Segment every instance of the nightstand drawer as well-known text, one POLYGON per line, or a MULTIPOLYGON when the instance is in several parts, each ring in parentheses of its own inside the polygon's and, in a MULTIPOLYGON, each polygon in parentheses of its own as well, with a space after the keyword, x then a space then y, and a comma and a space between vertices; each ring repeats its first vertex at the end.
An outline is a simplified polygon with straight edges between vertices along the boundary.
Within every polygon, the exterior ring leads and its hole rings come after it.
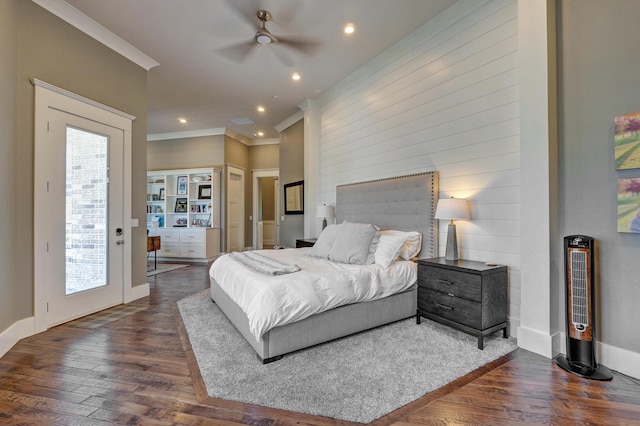
POLYGON ((457 271, 439 269, 423 265, 419 265, 418 285, 436 291, 447 294, 452 294, 458 297, 477 302, 481 302, 481 276, 457 271))
POLYGON ((423 289, 418 294, 418 305, 421 310, 476 329, 482 329, 481 304, 443 293, 427 289, 423 289))

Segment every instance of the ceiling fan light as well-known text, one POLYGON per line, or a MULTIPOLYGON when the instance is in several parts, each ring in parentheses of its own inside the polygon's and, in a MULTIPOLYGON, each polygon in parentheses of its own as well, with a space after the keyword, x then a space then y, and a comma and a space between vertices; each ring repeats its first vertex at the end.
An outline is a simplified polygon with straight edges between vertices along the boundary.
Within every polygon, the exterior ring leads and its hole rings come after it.
POLYGON ((273 36, 269 33, 268 32, 261 29, 256 33, 255 38, 255 39, 257 43, 262 45, 266 45, 270 44, 275 41, 275 37, 273 36))

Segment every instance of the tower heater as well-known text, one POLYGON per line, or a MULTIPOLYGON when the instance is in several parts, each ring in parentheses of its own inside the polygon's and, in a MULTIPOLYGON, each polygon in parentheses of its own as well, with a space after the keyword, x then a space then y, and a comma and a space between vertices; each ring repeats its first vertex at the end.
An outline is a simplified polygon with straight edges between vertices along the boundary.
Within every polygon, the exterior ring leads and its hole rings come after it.
POLYGON ((575 235, 564 237, 565 273, 565 286, 567 337, 566 356, 559 355, 556 359, 557 365, 569 372, 578 376, 598 380, 612 380, 612 373, 608 368, 597 364, 595 351, 596 339, 595 279, 594 256, 594 238, 586 236, 575 235))

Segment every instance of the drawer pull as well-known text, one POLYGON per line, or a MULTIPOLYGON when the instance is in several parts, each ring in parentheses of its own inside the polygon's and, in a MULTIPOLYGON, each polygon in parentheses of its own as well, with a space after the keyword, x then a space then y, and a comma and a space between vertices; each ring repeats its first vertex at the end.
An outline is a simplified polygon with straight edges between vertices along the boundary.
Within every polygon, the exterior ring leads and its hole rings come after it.
POLYGON ((436 306, 440 308, 453 311, 454 309, 454 308, 449 306, 438 303, 436 303, 436 306))
POLYGON ((448 293, 448 296, 452 297, 456 297, 454 294, 450 293, 448 293))
POLYGON ((436 281, 437 281, 444 284, 452 285, 454 283, 451 281, 440 279, 436 279, 436 281))

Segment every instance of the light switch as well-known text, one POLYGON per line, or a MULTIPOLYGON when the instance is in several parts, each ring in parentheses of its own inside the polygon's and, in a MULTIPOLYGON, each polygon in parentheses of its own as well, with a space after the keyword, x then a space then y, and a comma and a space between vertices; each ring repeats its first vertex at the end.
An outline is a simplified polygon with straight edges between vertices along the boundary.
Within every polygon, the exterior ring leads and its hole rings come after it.
POLYGON ((131 220, 131 227, 138 227, 139 225, 139 219, 135 218, 134 218, 132 219, 131 220))

